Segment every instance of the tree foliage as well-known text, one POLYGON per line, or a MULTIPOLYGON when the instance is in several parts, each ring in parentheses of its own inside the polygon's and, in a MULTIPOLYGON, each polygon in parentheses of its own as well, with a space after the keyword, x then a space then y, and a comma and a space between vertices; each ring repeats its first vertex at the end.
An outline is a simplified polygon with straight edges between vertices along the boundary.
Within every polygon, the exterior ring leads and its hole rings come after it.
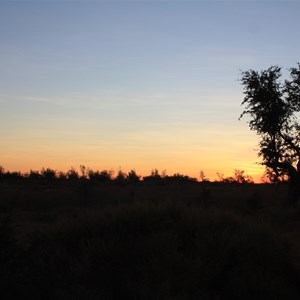
POLYGON ((239 118, 250 115, 249 128, 254 131, 260 136, 259 148, 259 156, 262 157, 262 164, 266 166, 267 173, 272 180, 276 181, 286 177, 292 180, 299 176, 300 168, 300 126, 297 119, 297 116, 300 110, 300 64, 295 68, 289 69, 289 78, 282 81, 282 71, 280 67, 274 66, 260 72, 253 70, 242 72, 241 81, 244 88, 244 99, 242 103, 245 109, 239 118))

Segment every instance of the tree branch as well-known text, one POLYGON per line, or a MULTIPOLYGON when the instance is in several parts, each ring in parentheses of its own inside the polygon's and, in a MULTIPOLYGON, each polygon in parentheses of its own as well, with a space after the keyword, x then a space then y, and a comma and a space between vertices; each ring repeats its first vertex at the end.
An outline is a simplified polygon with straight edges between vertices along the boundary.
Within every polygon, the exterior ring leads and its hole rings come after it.
POLYGON ((297 153, 299 160, 300 158, 300 147, 299 147, 292 142, 290 137, 285 136, 287 135, 282 134, 280 130, 279 129, 279 133, 280 137, 282 137, 286 143, 290 145, 293 150, 297 153))
MULTIPOLYGON (((287 170, 291 178, 297 175, 297 170, 291 163, 287 162, 276 162, 270 163, 272 162, 267 162, 264 164, 268 167, 273 169, 274 171, 277 168, 284 169, 282 170, 287 170)), ((300 162, 297 164, 300 165, 300 162)))

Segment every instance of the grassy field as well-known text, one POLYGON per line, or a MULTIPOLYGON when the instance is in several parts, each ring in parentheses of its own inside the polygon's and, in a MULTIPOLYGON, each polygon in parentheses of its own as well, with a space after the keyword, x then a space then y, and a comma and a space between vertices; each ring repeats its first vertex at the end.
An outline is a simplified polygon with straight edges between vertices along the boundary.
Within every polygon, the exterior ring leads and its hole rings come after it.
POLYGON ((2 299, 193 299, 300 299, 300 205, 291 208, 284 205, 288 186, 243 184, 205 183, 161 183, 147 182, 119 184, 112 182, 98 183, 82 180, 63 182, 28 181, 0 181, 0 236, 1 240, 0 261, 1 268, 0 275, 2 299))

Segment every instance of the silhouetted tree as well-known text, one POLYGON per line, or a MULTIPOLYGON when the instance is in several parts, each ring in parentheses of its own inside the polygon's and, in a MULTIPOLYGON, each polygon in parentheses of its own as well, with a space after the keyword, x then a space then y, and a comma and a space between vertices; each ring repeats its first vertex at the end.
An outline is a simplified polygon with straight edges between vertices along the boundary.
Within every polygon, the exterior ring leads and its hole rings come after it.
POLYGON ((0 182, 2 180, 5 174, 5 170, 4 167, 0 165, 0 182))
POLYGON ((176 173, 171 176, 167 176, 167 178, 169 182, 178 183, 193 183, 197 182, 197 179, 195 178, 189 177, 188 175, 184 175, 179 173, 176 173))
POLYGON ((259 145, 260 146, 259 155, 262 159, 262 164, 266 166, 268 175, 276 181, 287 176, 290 182, 289 193, 289 204, 295 203, 300 193, 300 126, 297 120, 297 114, 300 110, 300 64, 295 68, 289 69, 290 80, 280 81, 282 75, 281 68, 277 66, 273 66, 266 70, 259 72, 252 70, 246 71, 242 73, 241 82, 244 88, 245 97, 241 105, 245 105, 245 109, 240 118, 246 115, 250 116, 249 127, 259 135, 261 139, 259 145))
POLYGON ((120 169, 119 168, 117 175, 115 179, 115 181, 119 183, 123 183, 125 182, 127 178, 127 174, 120 169))
POLYGON ((136 171, 134 170, 132 170, 128 172, 127 179, 130 182, 138 182, 140 181, 140 177, 142 176, 137 175, 136 171))
POLYGON ((237 183, 243 183, 241 184, 249 183, 253 183, 253 178, 250 176, 246 174, 244 170, 240 170, 236 169, 234 171, 234 178, 237 183))
POLYGON ((43 178, 48 181, 51 182, 55 180, 56 178, 56 172, 57 174, 56 170, 55 170, 48 168, 42 168, 41 173, 42 178, 43 178))
POLYGON ((97 181, 106 182, 111 180, 112 179, 113 171, 111 170, 107 170, 97 171, 99 170, 94 171, 90 169, 89 168, 88 173, 89 179, 97 181))
POLYGON ((71 180, 75 180, 79 179, 79 175, 75 168, 71 167, 71 169, 67 171, 66 176, 67 174, 67 178, 71 180))
POLYGON ((86 166, 82 165, 80 165, 81 177, 81 178, 85 179, 87 177, 86 170, 86 166))
POLYGON ((231 183, 241 184, 252 183, 254 182, 252 177, 246 174, 244 170, 241 170, 235 169, 233 173, 235 174, 232 176, 224 177, 224 174, 220 173, 217 173, 218 179, 216 182, 223 183, 228 183, 233 184, 231 183))
POLYGON ((5 179, 12 180, 16 180, 23 179, 23 177, 21 173, 22 172, 16 171, 10 172, 8 171, 4 173, 3 178, 5 179))
POLYGON ((209 180, 206 176, 203 170, 200 170, 200 175, 199 173, 200 181, 201 182, 209 182, 209 180))
POLYGON ((57 174, 57 178, 62 181, 66 180, 67 178, 67 173, 63 172, 64 171, 59 171, 57 174))
POLYGON ((41 175, 39 171, 31 170, 30 171, 28 175, 28 178, 31 179, 40 179, 41 177, 41 175))
POLYGON ((161 181, 162 178, 160 174, 159 175, 159 170, 155 168, 156 169, 152 169, 151 172, 152 173, 148 176, 144 176, 143 178, 143 182, 144 181, 156 182, 161 181))

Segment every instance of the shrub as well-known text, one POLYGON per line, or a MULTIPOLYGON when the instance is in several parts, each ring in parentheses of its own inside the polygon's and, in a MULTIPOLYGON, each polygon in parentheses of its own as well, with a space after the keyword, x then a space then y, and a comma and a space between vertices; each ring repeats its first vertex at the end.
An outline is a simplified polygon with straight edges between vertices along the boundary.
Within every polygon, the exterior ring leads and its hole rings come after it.
POLYGON ((116 182, 120 183, 124 183, 127 179, 127 174, 120 169, 117 174, 117 175, 115 179, 116 182))
POLYGON ((30 170, 29 175, 28 173, 28 178, 31 179, 40 179, 41 177, 41 175, 39 171, 30 170))
POLYGON ((3 179, 5 174, 5 171, 4 166, 3 168, 0 164, 0 180, 2 180, 3 179))
POLYGON ((43 167, 40 173, 42 178, 48 181, 54 181, 56 178, 57 171, 49 168, 46 169, 44 168, 43 167))
POLYGON ((79 179, 79 175, 75 168, 72 167, 71 169, 67 171, 67 175, 66 173, 68 179, 75 180, 79 179))
POLYGON ((137 174, 135 170, 132 170, 128 172, 127 176, 127 180, 130 182, 135 183, 140 181, 140 177, 142 176, 137 175, 137 174))
POLYGON ((100 181, 103 182, 107 182, 111 180, 112 179, 113 171, 109 170, 111 171, 106 170, 98 171, 99 170, 94 171, 90 169, 89 171, 88 169, 88 176, 90 180, 100 181))

